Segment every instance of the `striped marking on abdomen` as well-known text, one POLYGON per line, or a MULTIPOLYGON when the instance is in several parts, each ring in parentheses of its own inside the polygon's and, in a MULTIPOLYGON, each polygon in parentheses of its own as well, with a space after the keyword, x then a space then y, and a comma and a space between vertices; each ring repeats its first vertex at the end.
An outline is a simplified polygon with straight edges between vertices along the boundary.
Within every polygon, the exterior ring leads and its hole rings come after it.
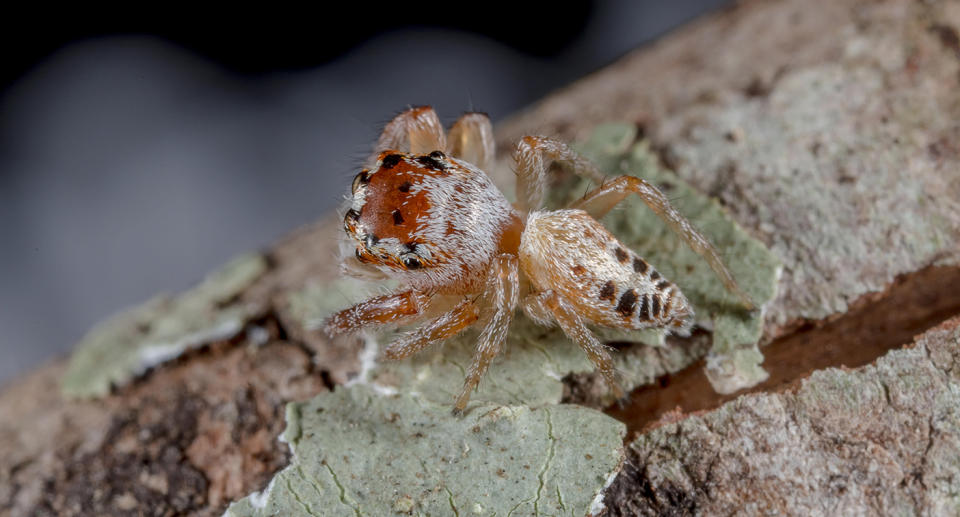
POLYGON ((673 284, 664 280, 655 285, 659 292, 638 294, 638 289, 628 288, 618 295, 615 283, 612 281, 608 281, 600 287, 597 297, 601 300, 608 302, 616 312, 626 319, 636 315, 639 321, 644 322, 656 321, 670 317, 675 293, 673 284))

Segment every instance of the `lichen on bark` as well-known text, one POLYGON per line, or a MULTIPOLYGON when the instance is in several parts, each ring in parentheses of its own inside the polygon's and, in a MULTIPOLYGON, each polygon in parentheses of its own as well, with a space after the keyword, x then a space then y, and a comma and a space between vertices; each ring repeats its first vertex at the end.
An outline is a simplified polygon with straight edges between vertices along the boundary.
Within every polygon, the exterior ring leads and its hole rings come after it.
POLYGON ((955 318, 920 336, 913 346, 891 352, 870 365, 851 370, 833 368, 817 371, 793 389, 783 392, 745 395, 709 413, 688 416, 677 422, 666 423, 638 437, 630 446, 624 469, 607 493, 612 515, 779 513, 811 515, 956 515, 960 508, 960 372, 960 318, 955 318))
POLYGON ((62 384, 63 395, 76 398, 105 396, 113 386, 122 386, 150 368, 175 358, 187 350, 217 340, 230 338, 242 331, 247 321, 263 310, 263 306, 237 301, 238 296, 268 269, 265 260, 260 254, 247 254, 238 257, 209 275, 198 285, 175 297, 160 295, 138 306, 128 309, 93 328, 76 347, 62 384))
POLYGON ((226 514, 233 517, 266 515, 369 516, 400 514, 431 515, 584 515, 622 461, 623 425, 588 408, 567 405, 537 408, 488 404, 461 418, 452 417, 448 403, 438 404, 410 394, 384 396, 360 384, 289 406, 284 440, 290 444, 293 456, 291 464, 278 474, 264 491, 231 505, 226 514))

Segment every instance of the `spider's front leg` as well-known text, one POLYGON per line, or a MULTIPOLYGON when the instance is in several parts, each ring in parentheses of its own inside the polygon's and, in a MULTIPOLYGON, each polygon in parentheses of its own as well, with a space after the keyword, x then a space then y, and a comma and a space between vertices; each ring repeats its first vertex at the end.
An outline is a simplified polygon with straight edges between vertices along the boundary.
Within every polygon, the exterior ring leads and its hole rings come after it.
POLYGON ((754 304, 747 294, 740 289, 732 275, 723 263, 717 251, 705 237, 669 203, 668 199, 659 189, 642 179, 631 176, 621 176, 605 182, 595 189, 589 192, 581 199, 571 204, 569 208, 582 209, 595 219, 602 218, 616 205, 632 193, 638 195, 642 201, 695 251, 703 257, 728 290, 736 295, 748 310, 754 310, 754 304))
POLYGON ((454 156, 474 165, 485 171, 489 171, 495 158, 495 146, 492 125, 486 114, 473 112, 475 113, 466 113, 459 118, 450 129, 447 144, 447 152, 454 156))
POLYGON ((323 331, 331 337, 348 332, 355 331, 367 326, 397 323, 411 319, 421 314, 426 307, 428 302, 427 296, 414 290, 408 290, 397 293, 372 298, 340 311, 329 318, 324 325, 323 331))
POLYGON ((384 353, 386 359, 397 360, 402 359, 420 351, 432 344, 455 336, 476 322, 479 317, 479 310, 472 300, 467 299, 462 301, 449 311, 398 338, 388 346, 384 353))
POLYGON ((384 128, 378 141, 373 154, 373 159, 385 150, 408 151, 415 154, 425 154, 437 150, 442 150, 446 148, 446 138, 443 126, 434 110, 428 106, 419 106, 403 111, 391 120, 384 128))
POLYGON ((490 317, 479 337, 474 358, 470 367, 461 392, 456 401, 453 413, 458 414, 464 410, 469 400, 471 393, 477 386, 493 360, 500 352, 505 341, 512 316, 518 302, 519 283, 518 274, 518 261, 515 255, 501 254, 494 260, 488 275, 483 297, 490 306, 490 317))
POLYGON ((450 129, 448 138, 438 117, 430 106, 420 106, 405 110, 392 119, 384 128, 370 159, 372 163, 380 153, 387 150, 408 151, 414 154, 425 154, 435 151, 444 150, 455 157, 462 159, 486 171, 492 165, 495 158, 495 145, 491 123, 486 114, 476 112, 466 113, 459 118, 450 129))

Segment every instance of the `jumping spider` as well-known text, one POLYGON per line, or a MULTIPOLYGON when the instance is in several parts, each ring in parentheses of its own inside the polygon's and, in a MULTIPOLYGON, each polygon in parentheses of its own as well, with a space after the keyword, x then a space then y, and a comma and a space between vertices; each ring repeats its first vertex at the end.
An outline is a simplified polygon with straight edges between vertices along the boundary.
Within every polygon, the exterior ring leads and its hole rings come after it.
POLYGON ((404 286, 395 293, 372 298, 332 315, 323 328, 329 336, 378 325, 426 322, 392 342, 384 351, 388 359, 402 359, 480 323, 482 327, 475 354, 453 412, 461 413, 494 357, 502 350, 512 316, 518 304, 533 321, 546 326, 556 325, 586 353, 618 398, 622 396, 610 355, 587 324, 626 329, 662 328, 674 332, 687 332, 693 311, 680 289, 620 242, 597 221, 631 193, 637 195, 705 260, 728 288, 750 310, 754 306, 746 294, 741 291, 711 244, 669 202, 656 187, 634 176, 607 177, 563 143, 540 136, 523 137, 515 150, 518 200, 512 206, 485 174, 495 158, 492 128, 487 116, 475 112, 462 115, 447 135, 431 107, 416 107, 403 112, 386 125, 375 149, 376 162, 353 178, 351 203, 342 222, 353 247, 343 261, 344 271, 351 275, 399 279, 404 286), (547 167, 556 160, 600 185, 563 210, 541 211, 547 180, 547 167))

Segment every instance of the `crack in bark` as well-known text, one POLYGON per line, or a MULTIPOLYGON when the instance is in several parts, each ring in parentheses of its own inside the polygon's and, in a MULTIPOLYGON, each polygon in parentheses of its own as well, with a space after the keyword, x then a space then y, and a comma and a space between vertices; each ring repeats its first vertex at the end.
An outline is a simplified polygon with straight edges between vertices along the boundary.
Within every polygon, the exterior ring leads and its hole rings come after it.
POLYGON ((448 496, 449 503, 454 514, 457 517, 460 515, 455 503, 454 499, 454 495, 445 484, 443 487, 446 492, 447 492, 448 496))
POLYGON ((546 415, 547 433, 550 440, 550 446, 548 450, 548 455, 543 468, 538 475, 539 484, 534 502, 534 511, 535 515, 540 515, 539 508, 539 503, 544 485, 544 477, 547 472, 554 457, 557 440, 553 433, 552 418, 549 409, 544 408, 543 410, 546 415))
POLYGON ((625 407, 609 406, 605 412, 628 425, 628 440, 652 426, 666 413, 679 407, 684 414, 714 409, 726 402, 747 393, 778 392, 795 385, 813 371, 831 367, 855 367, 870 363, 893 348, 911 343, 914 337, 953 315, 960 313, 960 292, 952 287, 960 284, 960 266, 933 266, 917 272, 901 276, 880 296, 875 293, 867 294, 845 314, 803 327, 780 337, 761 349, 765 357, 764 367, 771 373, 768 380, 750 389, 727 395, 716 394, 706 378, 701 360, 667 377, 667 386, 647 385, 634 389, 625 407))
POLYGON ((290 480, 291 479, 287 479, 285 483, 289 492, 294 498, 301 507, 310 515, 314 517, 321 517, 321 516, 313 512, 309 505, 303 501, 299 495, 294 489, 290 480))
POLYGON ((337 476, 330 465, 325 460, 323 464, 330 474, 334 484, 338 487, 340 501, 346 506, 352 509, 357 517, 361 517, 362 514, 357 506, 351 504, 347 501, 345 487, 340 482, 337 476))

